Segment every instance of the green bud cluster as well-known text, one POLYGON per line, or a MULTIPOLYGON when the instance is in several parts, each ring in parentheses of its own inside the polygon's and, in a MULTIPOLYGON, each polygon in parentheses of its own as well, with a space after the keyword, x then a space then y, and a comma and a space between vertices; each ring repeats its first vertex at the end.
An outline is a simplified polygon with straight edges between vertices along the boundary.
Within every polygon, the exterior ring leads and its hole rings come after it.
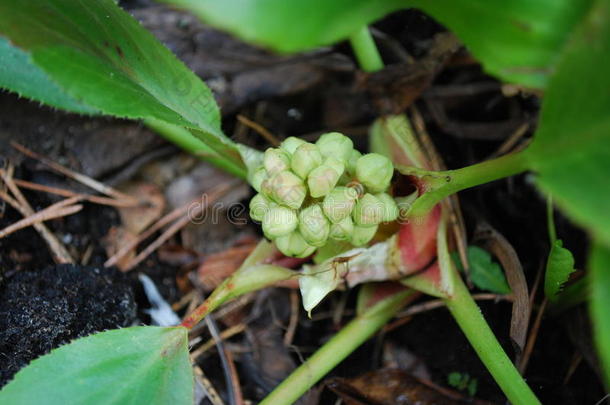
POLYGON ((251 176, 251 183, 258 193, 250 202, 250 215, 254 220, 262 222, 262 228, 266 237, 274 241, 278 249, 288 256, 304 258, 331 241, 346 241, 355 246, 365 245, 373 238, 380 223, 394 221, 398 216, 399 210, 393 198, 387 193, 393 173, 393 166, 390 160, 384 156, 373 153, 363 155, 355 149, 351 140, 339 132, 323 134, 315 144, 290 136, 277 148, 270 148, 265 151, 262 166, 256 169, 251 176))

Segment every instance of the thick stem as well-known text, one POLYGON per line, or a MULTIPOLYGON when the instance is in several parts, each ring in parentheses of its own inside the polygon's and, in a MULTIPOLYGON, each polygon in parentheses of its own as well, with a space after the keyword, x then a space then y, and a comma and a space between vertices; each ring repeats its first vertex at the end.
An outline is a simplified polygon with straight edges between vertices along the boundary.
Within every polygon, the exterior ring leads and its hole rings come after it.
POLYGON ((449 310, 470 342, 480 358, 494 378, 509 400, 514 405, 520 405, 541 404, 508 357, 485 320, 479 308, 473 299, 460 277, 454 277, 454 293, 452 297, 444 300, 449 310))
POLYGON ((410 175, 420 178, 426 190, 414 203, 408 213, 409 217, 419 217, 425 215, 438 203, 445 198, 459 191, 506 177, 520 173, 529 169, 529 163, 526 153, 527 149, 517 153, 507 155, 456 170, 452 170, 436 172, 407 167, 400 167, 399 171, 403 174, 410 175))
POLYGON ((373 72, 378 71, 384 68, 384 65, 378 50, 367 26, 365 25, 356 32, 350 37, 350 43, 360 66, 365 72, 373 72))
POLYGON ((219 168, 242 179, 247 179, 247 170, 242 166, 236 164, 222 156, 195 136, 185 128, 170 124, 159 120, 148 119, 143 122, 150 128, 170 142, 174 143, 179 147, 199 157, 203 160, 208 161, 219 168))
POLYGON ((293 403, 332 369, 368 339, 399 311, 402 309, 410 295, 415 292, 412 290, 408 290, 396 294, 378 303, 361 315, 354 319, 295 370, 260 403, 260 405, 287 405, 293 403))

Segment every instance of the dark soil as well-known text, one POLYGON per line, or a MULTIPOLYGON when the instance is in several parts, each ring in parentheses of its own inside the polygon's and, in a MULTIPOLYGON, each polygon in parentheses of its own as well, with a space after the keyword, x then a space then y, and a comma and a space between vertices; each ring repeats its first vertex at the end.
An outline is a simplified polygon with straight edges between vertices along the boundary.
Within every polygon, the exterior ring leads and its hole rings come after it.
POLYGON ((7 278, 0 287, 0 354, 0 386, 8 382, 19 369, 35 358, 71 340, 104 330, 129 326, 136 320, 136 306, 130 281, 117 270, 98 267, 67 265, 56 265, 37 271, 20 271, 7 278))

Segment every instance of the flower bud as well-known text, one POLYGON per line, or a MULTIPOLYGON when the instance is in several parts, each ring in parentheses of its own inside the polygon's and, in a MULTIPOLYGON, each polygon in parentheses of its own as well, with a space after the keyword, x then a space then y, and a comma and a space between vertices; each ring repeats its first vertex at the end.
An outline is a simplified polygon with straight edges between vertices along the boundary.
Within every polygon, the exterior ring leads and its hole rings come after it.
POLYGON ((324 196, 330 192, 336 185, 341 175, 334 169, 330 166, 323 164, 312 170, 308 175, 307 182, 311 197, 318 198, 324 196))
POLYGON ((280 206, 276 206, 270 208, 265 214, 262 221, 262 228, 266 237, 272 240, 281 236, 287 235, 294 231, 298 224, 297 214, 292 210, 288 208, 280 206))
POLYGON ((326 244, 330 230, 330 225, 328 220, 324 215, 319 204, 315 204, 303 209, 299 214, 299 223, 298 228, 300 233, 309 244, 313 246, 320 247, 326 244))
POLYGON ((280 148, 281 148, 289 154, 292 155, 298 147, 307 142, 299 138, 290 136, 292 137, 287 138, 281 143, 280 148))
POLYGON ((262 221, 266 213, 274 204, 261 194, 259 193, 250 200, 249 206, 250 212, 250 216, 253 220, 258 221, 262 221))
POLYGON ((362 155, 358 150, 354 149, 350 152, 350 156, 347 162, 347 164, 346 171, 351 175, 355 175, 356 173, 356 168, 357 162, 360 157, 362 157, 362 155))
POLYGON ((358 197, 357 193, 353 188, 343 187, 336 187, 325 197, 322 206, 325 215, 333 224, 341 221, 347 217, 349 217, 354 207, 358 197))
POLYGON ((260 193, 264 195, 268 200, 274 201, 275 198, 273 194, 273 190, 271 186, 271 183, 269 178, 265 178, 262 182, 260 186, 260 193))
POLYGON ((322 135, 316 143, 320 150, 321 154, 325 157, 332 156, 344 162, 347 162, 353 149, 353 143, 351 139, 338 132, 330 132, 322 135))
POLYGON ((290 171, 283 171, 272 176, 264 185, 268 183, 271 190, 272 197, 277 203, 288 207, 294 209, 300 208, 306 196, 307 190, 302 180, 290 171))
POLYGON ((291 160, 291 167, 293 172, 303 179, 306 179, 308 174, 314 169, 322 164, 322 156, 317 146, 309 143, 304 143, 298 147, 293 154, 291 160))
POLYGON ((383 205, 383 211, 382 222, 390 222, 396 220, 398 216, 399 212, 398 207, 394 199, 389 194, 385 193, 380 193, 375 195, 383 205))
POLYGON ((356 176, 359 181, 367 187, 368 191, 375 193, 383 192, 388 188, 393 174, 393 166, 390 160, 386 157, 382 155, 374 153, 370 153, 359 158, 356 164, 356 176))
POLYGON ((275 148, 269 148, 264 152, 263 163, 265 168, 269 176, 271 176, 275 174, 290 169, 290 156, 284 150, 275 148))
POLYGON ((345 170, 345 163, 342 161, 333 156, 327 156, 323 163, 328 166, 329 166, 339 173, 340 176, 344 174, 345 170))
POLYGON ((334 240, 341 241, 345 241, 350 240, 352 234, 354 229, 354 226, 352 218, 348 216, 341 221, 337 223, 331 225, 330 229, 330 233, 329 237, 334 240))
POLYGON ((252 186, 257 192, 261 192, 262 183, 267 177, 267 173, 265 168, 261 166, 254 171, 251 176, 250 182, 252 186))
POLYGON ((378 228, 378 224, 374 226, 363 227, 361 226, 355 226, 351 235, 350 241, 352 245, 357 246, 362 246, 370 242, 376 233, 378 228))
POLYGON ((376 225, 382 222, 384 211, 384 204, 372 194, 366 193, 363 197, 359 199, 352 213, 352 217, 356 225, 361 226, 371 226, 376 225))
POLYGON ((277 247, 284 255, 293 257, 302 258, 306 257, 310 255, 317 249, 313 246, 309 245, 299 232, 295 231, 287 235, 278 238, 274 241, 277 247))

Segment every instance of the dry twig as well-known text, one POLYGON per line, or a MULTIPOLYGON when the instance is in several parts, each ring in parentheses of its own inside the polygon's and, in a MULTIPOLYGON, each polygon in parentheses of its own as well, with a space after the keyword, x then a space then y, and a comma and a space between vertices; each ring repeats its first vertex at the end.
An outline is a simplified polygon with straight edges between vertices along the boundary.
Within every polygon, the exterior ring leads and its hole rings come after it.
POLYGON ((271 132, 261 125, 238 113, 237 117, 238 121, 244 125, 252 129, 258 133, 272 145, 276 147, 280 145, 279 141, 271 132))
POLYGON ((87 186, 101 193, 115 198, 119 200, 124 200, 135 205, 139 204, 138 200, 133 197, 123 193, 92 178, 67 168, 21 145, 13 141, 12 140, 11 146, 30 158, 37 160, 54 170, 87 186))
MULTIPOLYGON (((8 202, 25 217, 31 216, 35 214, 34 210, 16 185, 12 178, 13 170, 13 166, 9 165, 6 171, 1 171, 0 176, 8 188, 15 198, 6 198, 7 203, 8 202)), ((54 261, 59 264, 68 263, 74 263, 73 259, 65 247, 53 233, 47 228, 45 224, 41 222, 33 223, 34 228, 38 231, 45 240, 51 251, 54 261)), ((7 194, 5 197, 9 197, 7 194)))

